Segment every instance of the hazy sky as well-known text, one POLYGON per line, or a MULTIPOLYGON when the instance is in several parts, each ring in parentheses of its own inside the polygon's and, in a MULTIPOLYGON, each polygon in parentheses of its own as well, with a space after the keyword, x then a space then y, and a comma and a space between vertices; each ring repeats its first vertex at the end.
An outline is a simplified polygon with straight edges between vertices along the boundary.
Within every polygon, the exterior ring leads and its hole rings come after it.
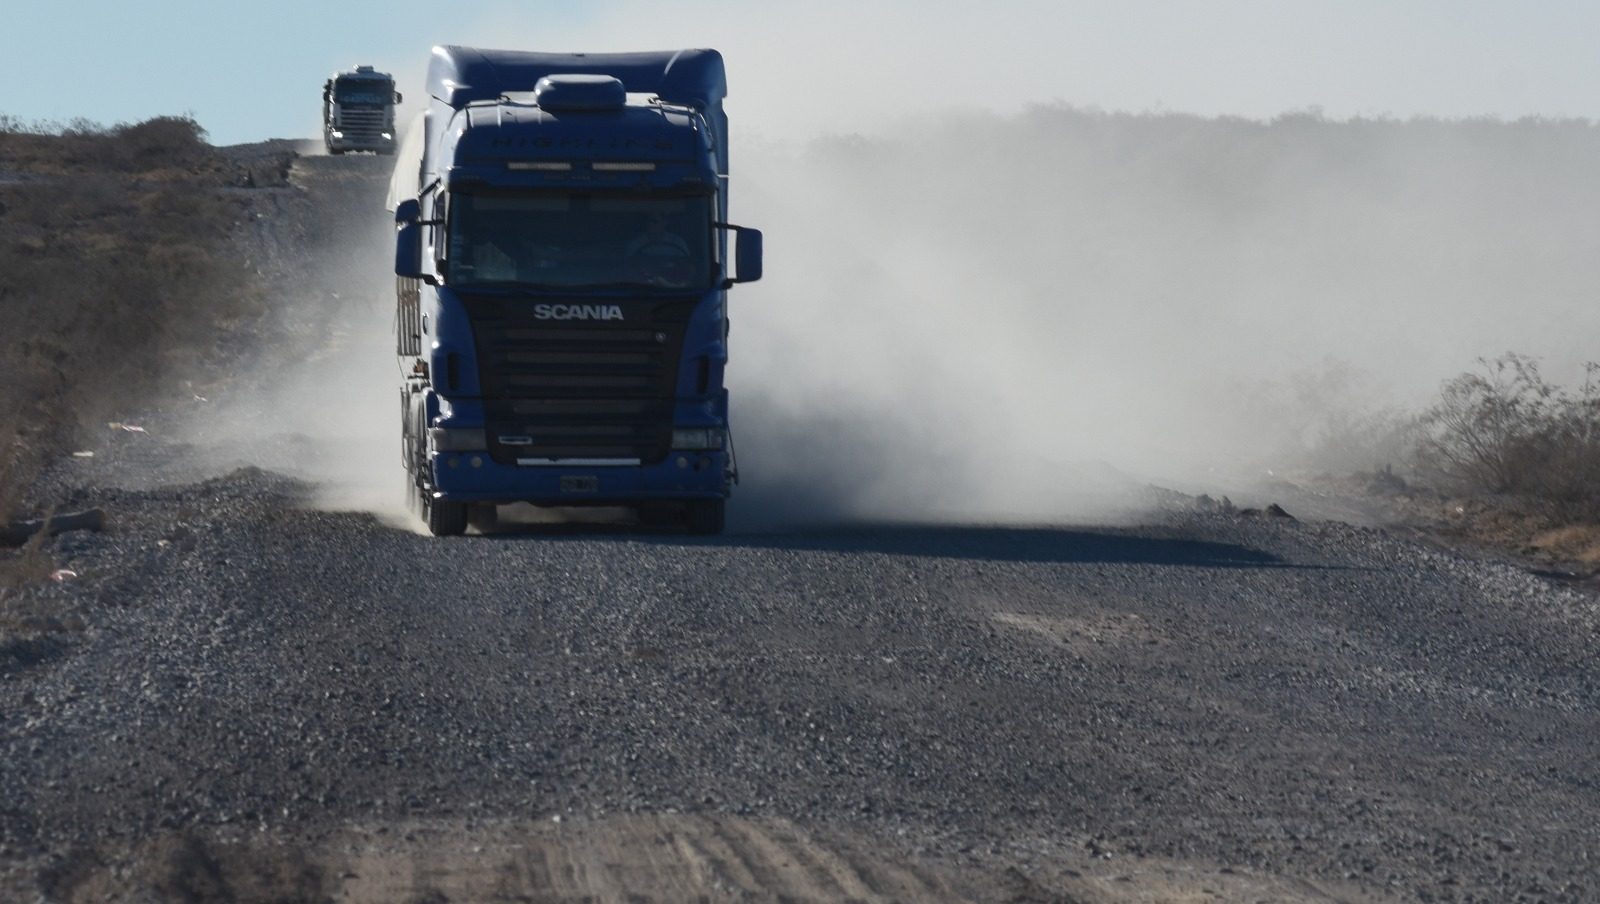
POLYGON ((868 130, 887 115, 963 106, 1010 110, 1049 101, 1130 111, 1165 110, 1260 117, 1316 106, 1328 115, 1557 116, 1600 118, 1599 2, 1572 0, 1084 0, 952 3, 935 0, 821 0, 791 4, 617 0, 453 3, 280 0, 238 5, 196 0, 11 0, 0 62, 0 111, 30 119, 125 121, 166 113, 193 113, 219 143, 315 135, 320 84, 332 69, 369 62, 395 71, 406 91, 417 93, 430 46, 439 42, 540 50, 612 50, 715 46, 729 58, 732 109, 745 140, 868 130))

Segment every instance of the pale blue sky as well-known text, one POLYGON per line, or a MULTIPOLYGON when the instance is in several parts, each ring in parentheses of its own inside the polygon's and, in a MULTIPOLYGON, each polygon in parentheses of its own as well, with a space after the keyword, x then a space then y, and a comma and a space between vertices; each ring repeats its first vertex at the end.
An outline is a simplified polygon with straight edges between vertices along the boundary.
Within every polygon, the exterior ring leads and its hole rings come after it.
POLYGON ((1052 101, 1110 109, 1179 111, 1261 117, 1319 106, 1329 115, 1572 116, 1600 119, 1600 3, 1571 0, 997 0, 982 4, 921 0, 816 0, 803 4, 623 0, 435 3, 283 0, 232 5, 196 0, 9 0, 0 70, 0 111, 30 119, 128 121, 164 113, 193 113, 219 143, 315 135, 320 82, 335 68, 369 62, 396 72, 403 91, 416 94, 431 44, 452 43, 536 50, 607 50, 715 46, 729 58, 732 110, 745 137, 796 138, 828 131, 872 130, 890 116, 954 108, 1011 110, 1052 101))

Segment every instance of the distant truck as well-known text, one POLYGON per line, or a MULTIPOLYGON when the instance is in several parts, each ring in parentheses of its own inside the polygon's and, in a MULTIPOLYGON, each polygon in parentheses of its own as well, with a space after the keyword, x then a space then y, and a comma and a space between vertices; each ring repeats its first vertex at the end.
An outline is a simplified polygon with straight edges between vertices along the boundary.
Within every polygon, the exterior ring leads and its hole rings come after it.
POLYGON ((403 97, 395 89, 391 74, 376 72, 373 66, 358 66, 353 69, 336 73, 325 82, 323 92, 323 135, 328 153, 338 155, 350 151, 365 151, 388 155, 394 154, 396 148, 395 107, 403 97))
POLYGON ((402 373, 402 447, 410 494, 433 535, 452 535, 494 520, 499 504, 636 507, 643 520, 707 535, 723 530, 726 500, 737 475, 724 382, 729 326, 726 289, 761 277, 762 233, 728 223, 728 121, 722 106, 727 84, 721 55, 706 49, 656 53, 558 54, 437 47, 430 62, 428 105, 397 160, 391 198, 397 224, 398 346, 402 373))

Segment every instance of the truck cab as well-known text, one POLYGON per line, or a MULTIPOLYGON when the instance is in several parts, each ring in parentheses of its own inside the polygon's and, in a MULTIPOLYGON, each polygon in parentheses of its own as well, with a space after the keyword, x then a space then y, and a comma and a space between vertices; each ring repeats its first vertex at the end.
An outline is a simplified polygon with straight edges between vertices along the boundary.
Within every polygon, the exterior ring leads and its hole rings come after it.
POLYGON ((326 81, 323 88, 323 131, 325 146, 329 154, 337 155, 352 151, 363 151, 392 155, 396 149, 395 106, 402 98, 389 74, 375 71, 374 67, 363 65, 335 74, 326 81))
POLYGON ((695 533, 721 532, 725 503, 737 475, 723 376, 728 356, 727 289, 761 277, 761 233, 728 223, 728 156, 724 64, 715 50, 620 54, 550 54, 440 47, 429 65, 429 106, 396 166, 395 187, 398 352, 407 378, 402 389, 402 453, 412 497, 434 534, 460 534, 470 522, 491 520, 498 505, 521 502, 550 506, 632 506, 651 520, 675 521, 695 533))

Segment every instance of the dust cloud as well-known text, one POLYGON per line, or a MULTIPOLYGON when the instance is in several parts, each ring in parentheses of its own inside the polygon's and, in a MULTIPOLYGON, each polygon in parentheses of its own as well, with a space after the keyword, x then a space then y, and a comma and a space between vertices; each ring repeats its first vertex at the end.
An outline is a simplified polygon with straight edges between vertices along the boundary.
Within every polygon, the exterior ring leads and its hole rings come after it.
POLYGON ((301 142, 288 186, 258 189, 256 218, 238 239, 241 257, 260 272, 271 310, 235 367, 235 376, 187 427, 193 454, 202 470, 214 471, 249 463, 303 479, 313 487, 313 505, 329 510, 369 511, 390 525, 421 531, 421 526, 407 508, 400 449, 398 392, 402 377, 394 350, 393 220, 383 206, 392 158, 361 155, 332 157, 317 153, 321 143, 301 142))
POLYGON ((740 454, 748 480, 738 504, 746 516, 783 512, 782 518, 1104 519, 1138 506, 1138 488, 1150 482, 1196 491, 1246 491, 1258 478, 1311 463, 1365 469, 1390 463, 1340 431, 1372 409, 1424 405, 1443 379, 1508 349, 1541 356, 1558 375, 1596 356, 1600 177, 1594 167, 1600 131, 1576 121, 1331 121, 1309 112, 1263 122, 1171 115, 1125 115, 1043 106, 1013 115, 956 112, 903 118, 872 132, 736 149, 734 219, 766 229, 767 280, 734 291, 731 381, 740 454))

